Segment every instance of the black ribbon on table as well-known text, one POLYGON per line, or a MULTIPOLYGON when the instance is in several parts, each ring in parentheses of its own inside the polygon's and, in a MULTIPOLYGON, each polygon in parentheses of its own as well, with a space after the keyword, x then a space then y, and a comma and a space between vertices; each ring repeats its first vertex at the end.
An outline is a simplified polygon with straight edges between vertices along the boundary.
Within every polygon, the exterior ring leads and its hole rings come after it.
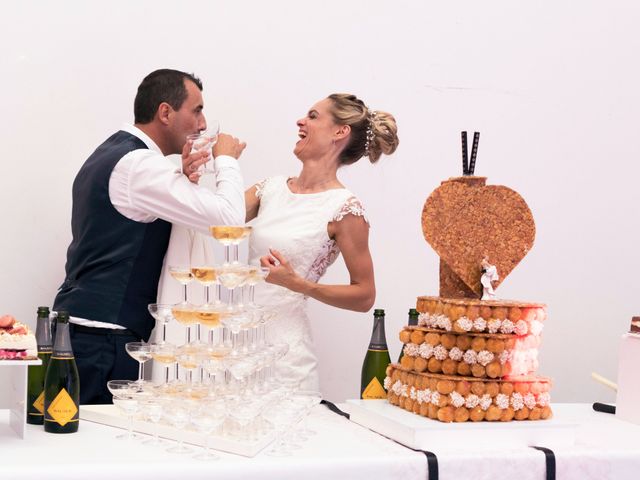
POLYGON ((554 452, 550 449, 545 447, 535 446, 530 447, 543 452, 545 454, 546 472, 546 480, 556 480, 556 463, 555 456, 554 452))
POLYGON ((330 410, 335 413, 344 417, 347 419, 350 419, 350 415, 347 413, 338 408, 335 404, 327 400, 323 399, 320 402, 320 404, 324 405, 330 410))
MULTIPOLYGON (((433 452, 416 449, 403 445, 406 448, 408 448, 414 451, 423 453, 426 457, 427 461, 428 473, 428 480, 439 480, 439 471, 437 457, 433 452)), ((340 409, 333 403, 327 400, 322 399, 320 404, 324 405, 333 412, 346 418, 346 419, 350 419, 350 415, 340 409)))
POLYGON ((439 470, 437 456, 433 452, 421 450, 416 450, 412 449, 412 450, 421 452, 425 455, 427 460, 428 474, 428 480, 439 480, 439 470))
POLYGON ((593 410, 599 412, 614 414, 616 413, 616 407, 615 405, 611 405, 598 402, 594 402, 592 406, 593 410))

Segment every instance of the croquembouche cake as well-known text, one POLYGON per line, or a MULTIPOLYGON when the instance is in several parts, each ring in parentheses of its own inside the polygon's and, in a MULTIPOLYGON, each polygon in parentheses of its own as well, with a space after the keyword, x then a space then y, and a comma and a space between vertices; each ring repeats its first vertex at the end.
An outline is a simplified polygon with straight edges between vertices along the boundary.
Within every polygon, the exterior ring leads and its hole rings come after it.
MULTIPOLYGON (((422 228, 426 240, 440 257, 440 281, 439 296, 421 296, 417 298, 417 309, 420 313, 418 326, 406 326, 399 334, 404 353, 399 364, 389 364, 385 385, 389 403, 414 413, 444 422, 533 420, 549 419, 552 415, 550 404, 550 379, 536 375, 541 334, 546 316, 546 305, 537 302, 502 300, 495 298, 495 290, 532 247, 535 235, 535 223, 527 204, 517 192, 505 186, 486 184, 486 177, 476 177, 466 163, 465 139, 463 135, 463 176, 444 180, 426 200, 422 214, 422 228)), ((477 141, 474 137, 471 165, 475 164, 477 141)))

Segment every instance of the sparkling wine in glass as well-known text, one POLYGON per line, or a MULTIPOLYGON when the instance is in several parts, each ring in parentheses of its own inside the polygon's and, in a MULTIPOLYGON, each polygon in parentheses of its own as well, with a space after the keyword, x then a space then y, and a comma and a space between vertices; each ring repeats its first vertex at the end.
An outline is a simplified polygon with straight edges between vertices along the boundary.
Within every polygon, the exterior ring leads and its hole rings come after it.
POLYGON ((172 311, 173 316, 178 323, 186 327, 185 332, 185 343, 191 343, 191 337, 190 326, 197 323, 196 313, 195 312, 196 306, 189 304, 184 305, 180 303, 173 306, 172 311))
POLYGON ((238 247, 241 242, 251 234, 252 227, 248 226, 219 225, 221 226, 211 226, 210 229, 211 235, 225 247, 225 264, 231 263, 230 256, 230 249, 232 245, 234 248, 233 263, 239 263, 239 251, 238 247))
MULTIPOLYGON (((165 342, 161 343, 151 344, 151 356, 155 362, 157 362, 162 365, 165 371, 164 382, 160 387, 160 391, 169 392, 172 383, 169 379, 169 372, 172 366, 177 365, 177 347, 170 343, 165 342)), ((173 382, 177 381, 175 374, 173 382)))
MULTIPOLYGON (((212 149, 218 138, 220 127, 219 122, 215 120, 211 120, 207 122, 207 130, 196 134, 187 135, 187 141, 192 142, 191 153, 203 151, 209 151, 210 159, 203 165, 198 168, 197 172, 201 175, 214 174, 215 172, 213 162, 211 159, 212 155, 212 149)), ((191 171, 186 173, 188 174, 195 173, 191 171)))
POLYGON ((183 286, 183 298, 182 303, 188 303, 187 296, 187 286, 193 281, 193 277, 190 266, 178 265, 169 266, 169 272, 171 276, 183 286))

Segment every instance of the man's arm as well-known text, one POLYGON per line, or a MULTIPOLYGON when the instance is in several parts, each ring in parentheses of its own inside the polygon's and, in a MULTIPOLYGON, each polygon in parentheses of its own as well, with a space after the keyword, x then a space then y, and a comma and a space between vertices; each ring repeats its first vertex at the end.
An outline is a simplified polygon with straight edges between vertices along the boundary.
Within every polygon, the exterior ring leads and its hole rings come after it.
POLYGON ((244 224, 245 212, 243 179, 235 155, 239 156, 245 145, 227 135, 221 135, 220 148, 214 149, 217 192, 215 192, 190 182, 186 176, 175 172, 175 168, 171 161, 159 153, 152 150, 141 149, 131 152, 123 157, 114 170, 109 187, 111 200, 117 210, 128 218, 138 221, 148 222, 158 218, 199 230, 208 234, 208 226, 219 224, 244 224))

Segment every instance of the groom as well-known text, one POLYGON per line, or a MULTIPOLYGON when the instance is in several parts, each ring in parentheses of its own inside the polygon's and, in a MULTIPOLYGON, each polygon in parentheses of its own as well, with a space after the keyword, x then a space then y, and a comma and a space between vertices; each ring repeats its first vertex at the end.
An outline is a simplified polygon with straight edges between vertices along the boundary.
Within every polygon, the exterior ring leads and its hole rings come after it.
POLYGON ((124 344, 149 338, 155 322, 147 310, 147 304, 156 302, 158 282, 173 222, 203 231, 213 224, 244 224, 244 185, 237 160, 246 145, 230 135, 220 134, 213 151, 217 189, 215 193, 197 185, 197 168, 209 159, 211 152, 190 153, 190 145, 185 143, 187 135, 206 130, 201 81, 191 74, 168 69, 151 72, 139 85, 134 104, 134 124, 124 126, 110 137, 89 156, 74 180, 72 192, 73 200, 71 224, 73 238, 67 252, 64 281, 56 296, 53 309, 69 311, 72 344, 80 376, 80 404, 112 403, 106 384, 109 379, 137 379, 137 363, 127 355, 124 344), (167 155, 182 154, 182 169, 189 177, 177 172, 167 155))

